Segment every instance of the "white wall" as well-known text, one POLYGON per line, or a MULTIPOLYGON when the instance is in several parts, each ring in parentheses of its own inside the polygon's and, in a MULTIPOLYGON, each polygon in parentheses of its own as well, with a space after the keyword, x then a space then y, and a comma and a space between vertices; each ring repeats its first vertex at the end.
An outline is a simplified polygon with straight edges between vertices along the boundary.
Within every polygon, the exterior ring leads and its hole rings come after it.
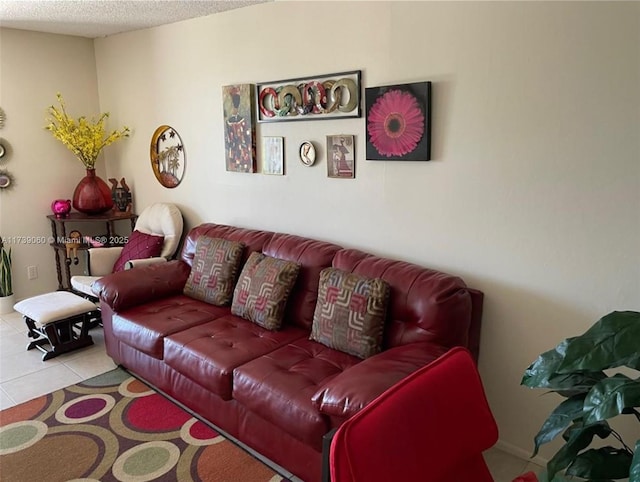
POLYGON ((109 153, 108 170, 130 180, 138 207, 167 198, 181 205, 191 225, 206 221, 277 230, 326 239, 456 273, 486 294, 480 367, 492 408, 499 422, 503 446, 528 456, 534 435, 556 400, 518 386, 523 371, 534 358, 563 338, 583 331, 602 315, 615 309, 640 309, 640 93, 640 5, 607 3, 309 2, 278 2, 95 41, 101 104, 112 111, 114 121, 134 126, 134 137, 109 153), (433 81, 433 161, 428 163, 372 162, 364 161, 364 119, 260 124, 257 136, 285 136, 286 177, 227 173, 224 166, 221 87, 227 84, 276 80, 362 68, 364 87, 427 80, 433 81), (155 181, 147 152, 154 128, 166 123, 180 131, 187 153, 186 175, 180 187, 168 191, 155 181), (356 180, 327 179, 324 148, 318 165, 307 169, 297 159, 297 148, 304 138, 324 145, 326 134, 356 134, 356 180))
MULTIPOLYGON (((9 190, 0 190, 0 234, 13 242, 13 277, 16 300, 57 289, 53 250, 47 243, 26 244, 21 241, 28 237, 37 240, 51 236, 50 224, 46 216, 51 214, 50 203, 57 198, 70 199, 77 184, 85 174, 84 165, 44 128, 47 106, 57 103, 55 94, 60 91, 65 99, 69 113, 75 117, 97 113, 99 106, 93 41, 89 39, 0 28, 0 104, 6 115, 5 127, 0 132, 0 136, 10 147, 10 153, 0 165, 15 176, 15 186, 9 190), (26 266, 37 266, 39 277, 35 280, 28 280, 26 266)), ((97 166, 98 175, 106 174, 105 167, 103 163, 97 166)))
MULTIPOLYGON (((486 294, 480 368, 492 408, 499 423, 503 446, 528 456, 534 434, 557 400, 518 386, 523 370, 542 351, 590 326, 598 317, 615 309, 640 309, 640 9, 639 3, 460 2, 275 2, 147 30, 113 36, 95 41, 100 107, 111 112, 113 125, 127 124, 133 128, 132 138, 109 147, 106 164, 109 176, 128 178, 138 209, 158 200, 173 200, 185 211, 189 225, 209 221, 289 232, 334 241, 458 274, 486 294), (427 80, 433 81, 433 161, 426 163, 372 162, 364 161, 364 119, 258 125, 258 136, 285 136, 286 177, 227 173, 224 167, 221 87, 226 84, 275 80, 362 68, 364 87, 427 80), (187 162, 184 182, 174 190, 164 189, 153 177, 148 154, 151 134, 160 123, 176 127, 186 146, 187 162), (327 180, 324 148, 318 165, 307 169, 297 159, 297 146, 305 138, 323 145, 327 134, 356 134, 356 180, 327 180)), ((55 57, 45 61, 40 77, 52 89, 32 104, 40 109, 74 77, 61 81, 44 75, 70 75, 55 57)), ((72 169, 73 161, 51 141, 32 162, 56 156, 55 166, 72 169)), ((37 222, 55 195, 50 192, 38 206, 37 222)), ((29 124, 41 126, 39 109, 29 124)))

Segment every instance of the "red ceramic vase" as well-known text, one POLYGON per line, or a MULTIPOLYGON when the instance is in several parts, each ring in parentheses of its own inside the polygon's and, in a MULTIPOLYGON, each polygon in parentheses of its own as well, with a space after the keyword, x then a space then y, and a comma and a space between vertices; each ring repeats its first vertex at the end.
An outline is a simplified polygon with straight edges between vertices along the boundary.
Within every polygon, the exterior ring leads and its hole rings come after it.
POLYGON ((110 210, 113 206, 113 202, 111 194, 111 190, 107 184, 99 177, 95 173, 95 169, 86 169, 86 175, 79 183, 75 189, 73 197, 73 207, 78 211, 87 214, 100 214, 110 210))

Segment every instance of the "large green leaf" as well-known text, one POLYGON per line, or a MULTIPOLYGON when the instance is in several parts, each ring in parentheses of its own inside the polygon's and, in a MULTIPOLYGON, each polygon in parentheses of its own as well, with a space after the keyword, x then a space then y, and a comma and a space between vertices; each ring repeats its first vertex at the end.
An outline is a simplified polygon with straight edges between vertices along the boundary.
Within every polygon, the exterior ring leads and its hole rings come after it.
POLYGON ((584 426, 580 423, 577 423, 568 428, 563 437, 567 442, 552 458, 547 465, 548 474, 549 478, 553 478, 556 474, 569 466, 576 458, 580 451, 589 446, 594 436, 597 436, 603 439, 610 435, 612 431, 607 422, 603 421, 592 425, 584 426))
POLYGON ((574 338, 570 338, 564 340, 553 349, 542 353, 525 371, 522 379, 521 384, 532 388, 548 388, 548 381, 550 377, 557 373, 557 370, 564 358, 566 349, 569 343, 574 338))
POLYGON ((640 439, 636 443, 635 450, 630 469, 629 482, 640 482, 640 439))
POLYGON ((580 394, 563 401, 550 415, 544 423, 535 438, 535 447, 532 457, 536 456, 541 445, 549 442, 566 429, 570 425, 572 421, 582 416, 583 412, 583 406, 585 394, 580 394))
POLYGON ((611 377, 600 381, 595 385, 587 395, 584 402, 584 408, 585 424, 590 424, 622 414, 625 409, 640 406, 640 382, 632 379, 622 374, 616 374, 611 377))
POLYGON ((555 391, 560 395, 566 398, 572 397, 576 395, 588 393, 597 382, 607 377, 603 372, 578 372, 569 374, 556 374, 550 377, 547 382, 550 389, 555 391))
POLYGON ((570 373, 581 370, 598 371, 625 365, 640 370, 640 354, 638 350, 638 341, 640 337, 640 313, 633 311, 616 312, 609 314, 600 319, 586 332, 581 336, 570 339, 564 350, 564 357, 556 371, 560 373, 570 373))
POLYGON ((531 388, 546 388, 561 391, 563 396, 571 396, 580 393, 585 393, 589 391, 593 385, 605 377, 605 373, 599 372, 582 371, 575 373, 567 373, 559 374, 558 370, 565 356, 565 351, 568 345, 574 338, 569 338, 561 343, 553 349, 541 354, 525 371, 521 384, 531 388))
POLYGON ((604 447, 597 449, 590 449, 578 455, 566 471, 566 475, 572 475, 581 477, 589 480, 618 479, 628 478, 633 455, 628 451, 611 447, 604 447))

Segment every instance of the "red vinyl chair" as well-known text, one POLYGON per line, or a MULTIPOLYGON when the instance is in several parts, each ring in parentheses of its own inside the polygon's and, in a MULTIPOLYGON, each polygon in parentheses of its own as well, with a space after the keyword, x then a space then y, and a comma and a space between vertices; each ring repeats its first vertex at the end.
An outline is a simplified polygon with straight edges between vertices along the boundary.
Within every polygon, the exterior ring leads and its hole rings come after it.
POLYGON ((494 482, 481 454, 498 440, 498 429, 487 402, 481 380, 470 353, 465 348, 454 348, 430 364, 420 369, 387 390, 358 413, 339 427, 331 441, 329 459, 331 482, 494 482))
POLYGON ((534 472, 530 471, 514 479, 512 482, 539 482, 538 478, 534 472))

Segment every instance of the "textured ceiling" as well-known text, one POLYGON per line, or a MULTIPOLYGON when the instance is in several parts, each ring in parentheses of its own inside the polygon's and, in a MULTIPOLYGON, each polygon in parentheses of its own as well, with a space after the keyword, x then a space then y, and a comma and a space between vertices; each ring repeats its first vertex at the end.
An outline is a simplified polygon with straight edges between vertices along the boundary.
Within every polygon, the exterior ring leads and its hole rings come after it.
POLYGON ((0 27, 10 28, 94 38, 171 23, 187 19, 204 16, 260 3, 268 2, 273 0, 0 0, 0 27))

